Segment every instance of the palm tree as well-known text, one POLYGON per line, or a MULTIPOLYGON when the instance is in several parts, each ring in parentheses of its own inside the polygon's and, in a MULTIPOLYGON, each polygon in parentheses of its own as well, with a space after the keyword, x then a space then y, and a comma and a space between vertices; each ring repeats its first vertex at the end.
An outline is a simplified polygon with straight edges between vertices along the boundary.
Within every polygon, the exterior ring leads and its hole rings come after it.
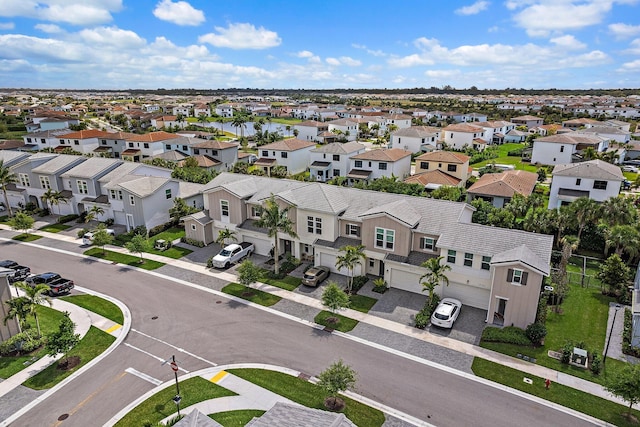
POLYGON ((594 147, 587 147, 587 148, 583 150, 582 155, 584 160, 591 160, 598 159, 599 155, 597 151, 596 151, 594 147))
POLYGON ((601 205, 601 213, 600 218, 606 218, 609 225, 617 225, 632 224, 636 222, 638 217, 638 212, 631 198, 620 195, 616 197, 612 197, 604 201, 601 205))
POLYGON ((640 234, 634 225, 614 225, 613 227, 605 228, 604 232, 605 238, 605 255, 611 247, 615 247, 615 254, 621 256, 627 247, 637 246, 640 239, 640 234))
POLYGON ((105 211, 102 207, 95 205, 94 204, 87 212, 87 214, 85 218, 85 223, 87 223, 97 218, 102 215, 104 215, 105 211))
POLYGON ((50 290, 49 286, 45 284, 41 284, 33 286, 24 282, 18 282, 14 285, 24 292, 23 298, 25 298, 24 305, 25 303, 25 309, 27 313, 33 315, 36 322, 38 337, 40 337, 41 333, 38 316, 37 315, 37 307, 45 303, 51 306, 51 301, 47 294, 50 290))
POLYGON ((6 325, 8 320, 17 319, 19 332, 21 332, 25 328, 27 315, 30 313, 27 309, 27 306, 25 297, 17 297, 6 301, 6 303, 9 308, 5 317, 3 320, 4 325, 6 325))
POLYGON ((234 116, 230 124, 236 128, 236 138, 237 136, 238 128, 240 128, 241 133, 241 137, 243 140, 244 136, 244 129, 246 128, 247 118, 245 115, 239 114, 238 115, 234 115, 234 116))
POLYGON ((58 215, 60 215, 60 211, 59 206, 61 202, 67 204, 68 198, 63 195, 61 191, 57 191, 50 188, 41 196, 42 201, 48 206, 50 206, 52 211, 53 205, 58 206, 58 215))
POLYGON ((570 204, 568 208, 570 214, 569 217, 578 228, 577 238, 580 239, 585 226, 595 221, 599 216, 600 204, 594 200, 587 197, 580 197, 570 204))
POLYGON ((288 214, 290 207, 281 208, 275 200, 275 196, 271 194, 270 198, 265 201, 264 206, 261 213, 261 217, 255 222, 258 227, 266 228, 268 236, 274 238, 274 271, 277 276, 279 273, 279 242, 278 233, 284 233, 294 238, 298 237, 294 227, 295 223, 289 218, 288 214))
POLYGON ((205 124, 207 121, 207 115, 204 113, 200 113, 198 117, 199 121, 202 125, 203 129, 205 128, 205 124))
POLYGON ((4 197, 4 203, 8 211, 10 217, 13 216, 13 212, 9 203, 6 187, 7 185, 16 183, 18 180, 17 176, 7 167, 4 166, 4 160, 0 159, 0 186, 2 189, 4 197))
POLYGON ((366 257, 364 253, 365 245, 345 245, 338 250, 343 253, 343 254, 336 257, 335 267, 338 269, 346 268, 349 273, 347 288, 347 293, 350 294, 352 290, 354 271, 356 266, 361 264, 365 259, 366 257))
POLYGON ((442 261, 445 257, 439 256, 434 258, 431 258, 421 264, 421 267, 425 268, 429 271, 422 275, 419 280, 425 290, 428 290, 429 294, 429 302, 433 301, 434 292, 436 287, 440 284, 447 286, 449 285, 449 280, 445 273, 451 270, 451 268, 448 264, 443 264, 442 261))
POLYGON ((227 240, 237 241, 237 239, 235 235, 238 234, 234 231, 232 231, 225 227, 225 229, 223 230, 219 230, 218 236, 215 242, 224 247, 226 244, 227 240))

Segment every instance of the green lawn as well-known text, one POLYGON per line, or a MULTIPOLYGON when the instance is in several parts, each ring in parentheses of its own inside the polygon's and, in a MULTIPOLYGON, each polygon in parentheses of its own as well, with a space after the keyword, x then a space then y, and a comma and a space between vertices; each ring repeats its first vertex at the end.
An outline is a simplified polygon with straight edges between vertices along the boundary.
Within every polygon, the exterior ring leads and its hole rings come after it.
POLYGON ((222 288, 222 292, 265 306, 272 306, 281 300, 281 298, 275 295, 270 294, 266 292, 244 286, 237 283, 231 283, 222 288))
POLYGON ((85 294, 60 297, 60 298, 100 315, 121 325, 124 323, 124 315, 117 305, 105 299, 92 295, 85 294))
POLYGON ((356 295, 350 295, 349 300, 350 298, 350 304, 349 308, 365 313, 369 313, 368 312, 378 300, 374 298, 362 295, 356 295))
POLYGON ((78 344, 68 353, 68 357, 79 356, 81 360, 80 364, 72 369, 65 371, 59 370, 56 362, 47 368, 29 379, 22 384, 25 386, 37 390, 47 389, 53 387, 65 378, 75 372, 87 363, 105 351, 113 342, 116 338, 95 327, 91 326, 87 333, 78 344))
POLYGON ((55 223, 54 224, 50 224, 42 227, 38 230, 40 230, 53 233, 57 233, 68 229, 72 227, 71 226, 63 224, 55 223))
POLYGON ((243 427, 250 421, 255 417, 259 417, 263 415, 266 411, 258 410, 233 410, 235 411, 230 411, 207 415, 212 419, 219 423, 221 425, 225 427, 243 427))
MULTIPOLYGON (((124 417, 115 424, 116 427, 126 427, 133 426, 154 425, 163 419, 176 413, 176 406, 172 399, 176 393, 175 387, 171 386, 155 394, 137 406, 124 417)), ((181 407, 185 408, 196 403, 225 396, 235 396, 235 393, 200 377, 194 377, 180 382, 181 407)))
MULTIPOLYGON (((177 227, 173 227, 147 239, 150 248, 145 252, 167 257, 169 258, 178 259, 191 253, 192 250, 185 248, 174 246, 165 251, 156 250, 153 247, 155 241, 160 239, 173 242, 173 241, 185 236, 185 232, 183 228, 177 227)), ((125 244, 131 240, 132 236, 125 234, 117 235, 114 244, 125 248, 125 244)))
POLYGON ((107 250, 103 252, 102 248, 94 247, 84 252, 84 255, 86 255, 111 261, 116 263, 128 265, 148 270, 154 270, 166 265, 163 263, 151 260, 145 260, 140 264, 140 258, 136 256, 124 254, 107 250))
POLYGON ((261 282, 277 287, 290 291, 295 290, 301 283, 302 279, 290 276, 286 276, 282 279, 273 279, 266 276, 267 271, 265 269, 264 272, 260 279, 261 282))
POLYGON ((358 323, 358 321, 341 315, 332 313, 329 311, 322 311, 315 316, 314 321, 316 323, 341 332, 348 332, 352 330, 358 323), (338 318, 339 320, 337 323, 329 322, 329 318, 338 318))
MULTIPOLYGON (((324 399, 327 395, 326 392, 316 385, 299 378, 279 372, 257 369, 231 369, 228 372, 262 387, 307 407, 312 408, 326 410, 323 403, 324 399)), ((380 411, 346 397, 342 397, 345 401, 346 405, 344 413, 350 420, 358 426, 376 427, 381 426, 385 421, 384 414, 380 411)))
POLYGON ((527 162, 522 162, 521 156, 508 156, 508 152, 516 150, 525 146, 525 144, 515 143, 509 143, 496 146, 498 157, 477 163, 471 165, 475 170, 492 163, 513 165, 518 170, 525 170, 533 172, 537 172, 537 167, 527 162))
POLYGON ((43 237, 38 235, 32 234, 28 234, 24 233, 26 234, 21 234, 13 237, 12 240, 15 240, 23 242, 31 242, 39 239, 43 237))
MULTIPOLYGON (((475 374, 479 376, 542 398, 600 419, 617 426, 637 426, 637 423, 631 423, 621 415, 627 411, 625 407, 605 399, 600 398, 557 383, 552 383, 549 390, 545 389, 543 378, 530 375, 511 368, 478 358, 474 358, 472 369, 475 374), (529 385, 523 381, 524 376, 533 380, 533 384, 529 385)), ((633 414, 640 419, 640 411, 633 410, 633 414)))

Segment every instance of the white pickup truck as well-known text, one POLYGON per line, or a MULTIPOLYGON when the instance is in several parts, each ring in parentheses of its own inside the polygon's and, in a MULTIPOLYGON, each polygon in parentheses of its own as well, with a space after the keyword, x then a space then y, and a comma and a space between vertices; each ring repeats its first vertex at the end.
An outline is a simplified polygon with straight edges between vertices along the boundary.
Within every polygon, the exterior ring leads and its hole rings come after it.
POLYGON ((246 242, 242 242, 237 244, 231 244, 225 247, 216 255, 212 258, 211 263, 213 267, 220 268, 228 268, 231 264, 236 263, 246 257, 250 256, 254 250, 254 244, 246 242))

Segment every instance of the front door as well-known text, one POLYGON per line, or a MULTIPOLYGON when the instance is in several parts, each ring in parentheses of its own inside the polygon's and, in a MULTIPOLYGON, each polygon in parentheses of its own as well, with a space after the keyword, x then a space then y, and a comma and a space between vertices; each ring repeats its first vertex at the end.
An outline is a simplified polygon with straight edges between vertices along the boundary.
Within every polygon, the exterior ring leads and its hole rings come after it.
POLYGON ((379 263, 379 269, 378 276, 383 277, 384 277, 384 261, 380 260, 379 263))
POLYGON ((496 310, 494 314, 494 324, 500 325, 504 325, 504 317, 506 309, 507 300, 502 298, 497 298, 496 305, 496 310))
POLYGON ((291 254, 292 252, 292 242, 289 240, 283 240, 284 248, 284 253, 287 254, 291 254))
POLYGON ((127 231, 129 231, 134 228, 134 222, 133 215, 131 214, 126 214, 126 221, 127 231))

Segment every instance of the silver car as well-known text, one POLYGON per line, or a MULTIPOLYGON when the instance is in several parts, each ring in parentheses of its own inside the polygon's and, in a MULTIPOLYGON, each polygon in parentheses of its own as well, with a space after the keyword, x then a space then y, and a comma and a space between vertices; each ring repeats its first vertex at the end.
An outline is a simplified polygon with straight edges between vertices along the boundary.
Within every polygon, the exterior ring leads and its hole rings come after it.
POLYGON ((314 266, 309 269, 305 272, 303 277, 302 284, 309 286, 316 287, 324 280, 329 276, 330 272, 328 267, 322 266, 314 266))

